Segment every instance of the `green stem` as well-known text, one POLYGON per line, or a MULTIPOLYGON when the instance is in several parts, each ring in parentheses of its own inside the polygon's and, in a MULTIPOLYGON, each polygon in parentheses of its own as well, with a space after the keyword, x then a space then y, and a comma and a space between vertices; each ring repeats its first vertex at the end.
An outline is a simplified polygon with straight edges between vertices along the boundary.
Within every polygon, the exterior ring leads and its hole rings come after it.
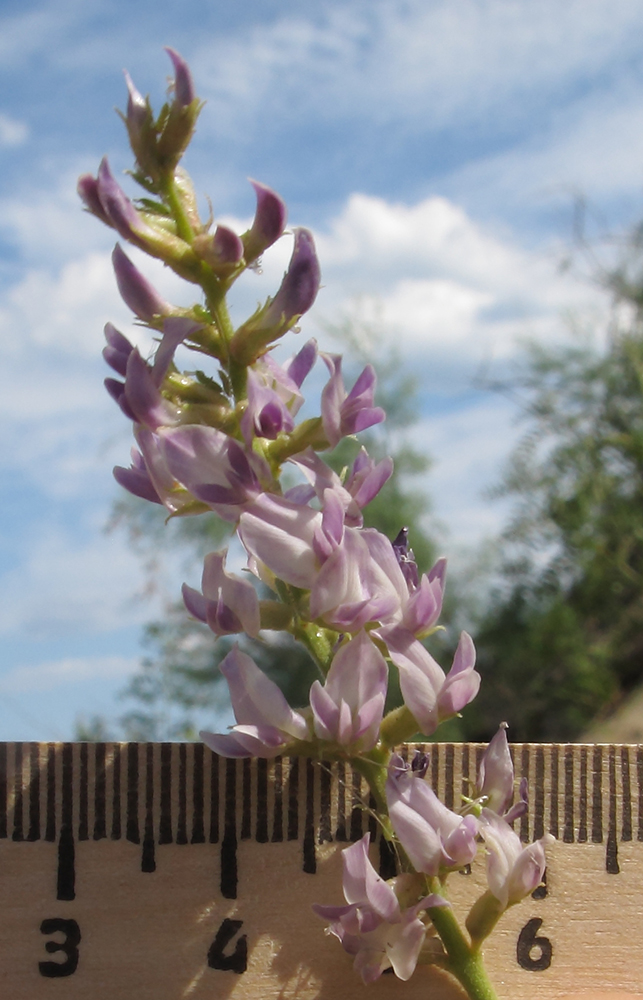
POLYGON ((465 936, 451 907, 436 907, 429 910, 430 917, 444 945, 449 960, 448 969, 463 986, 471 1000, 498 1000, 497 995, 486 973, 481 952, 472 948, 465 936))
POLYGON ((176 223, 178 236, 191 245, 194 238, 194 232, 177 191, 176 185, 172 174, 163 178, 162 187, 163 194, 171 210, 173 216, 176 223))
POLYGON ((380 738, 387 748, 391 748, 406 742, 418 732, 418 724, 415 718, 407 707, 404 705, 389 712, 384 718, 380 728, 380 738))
POLYGON ((372 758, 376 755, 380 755, 377 747, 366 757, 351 757, 351 764, 353 769, 358 771, 366 780, 375 801, 378 814, 381 820, 389 827, 388 820, 388 809, 385 796, 386 768, 386 763, 388 759, 388 753, 385 759, 380 760, 372 758))
MULTIPOLYGON (((338 634, 322 628, 312 623, 303 624, 300 620, 292 632, 293 636, 306 647, 320 671, 322 677, 325 681, 332 658, 334 644, 338 634)), ((294 603, 286 598, 286 603, 293 607, 294 603)))

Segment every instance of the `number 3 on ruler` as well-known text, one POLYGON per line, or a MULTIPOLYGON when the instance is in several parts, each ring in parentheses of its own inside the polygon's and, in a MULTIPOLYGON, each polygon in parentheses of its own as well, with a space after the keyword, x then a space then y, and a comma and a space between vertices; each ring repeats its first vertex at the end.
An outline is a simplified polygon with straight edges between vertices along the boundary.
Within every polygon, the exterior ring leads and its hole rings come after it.
POLYGON ((42 934, 51 935, 61 932, 64 936, 63 942, 47 941, 45 945, 46 951, 51 954, 60 951, 67 957, 64 962, 44 961, 39 962, 39 970, 41 975, 48 978, 66 977, 72 975, 77 969, 79 957, 78 946, 81 939, 81 932, 78 924, 74 919, 50 918, 42 921, 40 928, 42 934))

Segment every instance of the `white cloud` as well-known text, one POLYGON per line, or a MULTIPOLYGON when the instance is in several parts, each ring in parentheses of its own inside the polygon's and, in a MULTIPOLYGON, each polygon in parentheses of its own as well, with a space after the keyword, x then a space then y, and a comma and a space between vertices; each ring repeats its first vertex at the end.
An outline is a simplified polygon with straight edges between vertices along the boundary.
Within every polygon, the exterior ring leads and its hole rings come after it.
POLYGON ((317 241, 325 281, 312 316, 332 319, 344 313, 369 322, 382 329, 414 366, 426 372, 427 390, 459 393, 480 366, 495 360, 503 364, 515 354, 524 336, 552 343, 566 334, 565 315, 576 315, 580 320, 599 325, 605 321, 605 303, 601 292, 569 274, 561 274, 551 255, 523 249, 512 240, 483 229, 458 206, 443 198, 433 197, 411 206, 355 193, 317 241))
POLYGON ((553 0, 527 6, 501 0, 426 3, 422 0, 326 4, 309 17, 287 15, 273 22, 202 42, 191 61, 210 104, 207 116, 220 127, 223 119, 234 133, 247 127, 247 117, 267 112, 282 120, 308 113, 320 118, 351 119, 367 115, 370 121, 381 124, 418 121, 431 128, 478 125, 502 107, 506 124, 525 115, 525 108, 562 97, 595 74, 628 72, 630 60, 637 59, 643 12, 636 0, 571 0, 563 5, 553 0))
POLYGON ((17 120, 6 114, 0 113, 0 146, 11 148, 23 145, 29 135, 29 127, 25 122, 17 120))
POLYGON ((525 137, 523 141, 467 163, 442 179, 439 185, 457 200, 463 199, 472 204, 483 193, 487 213, 508 216, 517 209, 532 214, 545 208, 556 210, 562 203, 569 218, 574 197, 580 195, 599 205, 624 195, 632 199, 632 210, 640 212, 640 193, 643 176, 643 115, 640 85, 629 81, 626 85, 617 87, 605 94, 584 93, 570 105, 552 112, 546 126, 525 137))
MULTIPOLYGON (((81 515, 72 531, 48 525, 37 533, 33 531, 23 550, 19 564, 0 577, 0 634, 26 636, 33 638, 53 638, 74 632, 79 635, 110 631, 145 622, 159 608, 159 601, 170 595, 176 600, 179 591, 180 575, 175 565, 170 585, 160 566, 155 596, 146 594, 141 562, 127 546, 123 536, 99 534, 97 524, 85 526, 81 515)), ((108 517, 104 509, 103 523, 108 517)))
POLYGON ((467 553, 484 539, 496 535, 503 525, 508 507, 506 502, 491 502, 483 494, 498 482, 505 462, 519 435, 515 407, 505 399, 491 395, 464 405, 454 413, 433 415, 420 421, 412 430, 411 440, 416 447, 427 452, 434 462, 426 478, 426 490, 432 501, 435 518, 447 527, 446 547, 459 563, 467 557, 467 553))
POLYGON ((136 670, 139 662, 137 658, 118 656, 89 656, 87 657, 72 657, 30 665, 20 666, 12 669, 0 676, 0 694, 14 694, 49 691, 57 688, 106 679, 118 679, 122 681, 136 670))

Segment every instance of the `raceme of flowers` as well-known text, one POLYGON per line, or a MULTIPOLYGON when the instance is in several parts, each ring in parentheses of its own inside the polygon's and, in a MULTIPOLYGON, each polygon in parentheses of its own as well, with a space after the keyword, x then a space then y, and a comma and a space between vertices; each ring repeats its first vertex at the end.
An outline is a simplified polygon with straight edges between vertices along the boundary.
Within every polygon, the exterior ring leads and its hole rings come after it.
POLYGON ((543 877, 545 839, 524 847, 510 825, 528 806, 522 785, 515 805, 513 770, 504 728, 497 733, 483 757, 477 787, 456 813, 442 804, 426 781, 421 757, 407 765, 392 749, 418 732, 430 737, 442 721, 458 714, 476 696, 480 683, 471 636, 462 632, 449 672, 445 672, 422 642, 436 629, 442 606, 446 565, 443 559, 420 577, 404 527, 393 541, 363 523, 363 511, 392 476, 392 459, 375 462, 363 447, 340 476, 321 455, 386 418, 375 402, 376 373, 368 364, 350 389, 345 385, 340 355, 321 352, 311 338, 283 365, 270 352, 314 304, 321 282, 313 235, 304 228, 292 229, 292 255, 279 289, 238 327, 232 324, 226 301, 231 288, 286 231, 286 208, 278 193, 252 180, 256 206, 252 225, 242 234, 200 215, 194 188, 180 161, 192 137, 201 107, 188 66, 177 52, 167 48, 175 72, 168 99, 157 117, 127 74, 128 102, 123 117, 136 163, 132 176, 144 193, 134 201, 122 190, 105 157, 95 175, 84 175, 77 186, 85 207, 124 241, 158 259, 199 290, 199 301, 187 309, 165 301, 117 242, 112 257, 119 292, 139 323, 155 332, 155 350, 147 358, 108 322, 104 358, 117 376, 106 379, 106 388, 132 425, 135 442, 129 467, 116 467, 115 478, 128 492, 167 509, 170 518, 214 513, 229 523, 246 550, 248 572, 244 577, 227 571, 225 549, 205 557, 201 589, 182 588, 186 610, 218 636, 244 634, 259 642, 265 630, 288 632, 306 647, 318 669, 307 706, 293 709, 277 686, 238 645, 220 662, 237 722, 228 733, 201 735, 213 752, 229 757, 272 757, 283 754, 347 760, 366 777, 376 802, 383 833, 396 847, 401 874, 384 882, 369 861, 369 834, 343 852, 345 905, 314 907, 349 954, 365 983, 389 969, 407 980, 418 963, 437 963, 453 971, 472 997, 495 997, 478 958, 480 946, 504 910, 530 893, 543 877), (486 852, 488 891, 473 905, 463 932, 446 897, 446 876, 470 864, 482 844, 486 852), (317 416, 297 421, 305 379, 320 360, 327 373, 317 416), (385 715, 389 672, 397 669, 404 705, 385 715), (189 350, 195 366, 182 371, 175 360, 178 348, 189 350))

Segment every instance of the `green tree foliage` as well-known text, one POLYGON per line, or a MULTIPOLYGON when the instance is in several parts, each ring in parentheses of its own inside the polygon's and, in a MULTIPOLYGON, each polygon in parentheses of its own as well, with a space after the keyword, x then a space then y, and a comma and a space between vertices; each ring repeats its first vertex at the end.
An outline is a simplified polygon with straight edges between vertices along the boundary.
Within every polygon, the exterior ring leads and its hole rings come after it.
MULTIPOLYGON (((223 710, 228 702, 227 689, 217 665, 237 640, 280 687, 293 705, 305 705, 316 671, 306 651, 286 635, 273 642, 253 642, 245 637, 216 638, 205 625, 189 618, 182 602, 168 603, 162 620, 151 622, 144 629, 144 644, 148 652, 122 695, 129 706, 118 721, 118 733, 128 739, 193 739, 204 724, 212 725, 213 713, 223 710)), ((411 539, 420 571, 427 569, 436 556, 435 547, 424 526, 430 513, 430 503, 425 491, 413 488, 413 478, 428 471, 429 457, 412 447, 405 435, 418 415, 418 386, 395 353, 385 348, 376 331, 349 321, 331 332, 340 340, 346 359, 346 380, 348 385, 366 362, 377 355, 378 403, 387 410, 387 421, 355 440, 344 440, 328 459, 337 472, 350 465, 362 443, 377 460, 391 453, 395 461, 395 473, 375 500, 364 511, 365 523, 394 538, 402 526, 411 526, 411 539)), ((171 550, 183 551, 192 576, 206 552, 225 546, 230 527, 214 514, 166 521, 166 512, 127 494, 116 504, 112 526, 125 528, 145 563, 149 587, 153 589, 160 559, 171 550)), ((104 738, 108 723, 99 718, 82 723, 82 738, 104 738)), ((394 677, 388 699, 391 707, 402 701, 394 677)))
POLYGON ((604 276, 615 302, 614 321, 603 346, 587 340, 551 349, 532 345, 519 375, 507 387, 521 399, 528 429, 511 458, 496 495, 514 499, 514 515, 502 539, 499 586, 475 633, 481 669, 485 682, 473 712, 466 719, 468 737, 484 736, 494 724, 506 717, 515 740, 554 740, 575 738, 596 715, 606 712, 643 679, 643 313, 643 282, 640 269, 640 243, 630 242, 627 264, 604 276))

